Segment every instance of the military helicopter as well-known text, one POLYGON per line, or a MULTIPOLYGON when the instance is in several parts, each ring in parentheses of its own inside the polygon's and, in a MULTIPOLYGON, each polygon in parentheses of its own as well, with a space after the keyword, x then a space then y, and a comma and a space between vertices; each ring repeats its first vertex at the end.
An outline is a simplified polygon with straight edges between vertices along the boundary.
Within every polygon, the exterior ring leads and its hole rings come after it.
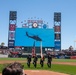
POLYGON ((37 41, 42 41, 42 39, 36 35, 31 36, 27 33, 29 32, 26 32, 26 36, 28 36, 28 37, 33 39, 37 41))

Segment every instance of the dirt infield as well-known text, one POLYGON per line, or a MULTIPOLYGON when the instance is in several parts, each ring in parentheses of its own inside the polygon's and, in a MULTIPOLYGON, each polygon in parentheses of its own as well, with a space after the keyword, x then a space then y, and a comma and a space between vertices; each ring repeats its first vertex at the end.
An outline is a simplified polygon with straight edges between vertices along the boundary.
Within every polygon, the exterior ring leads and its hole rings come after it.
POLYGON ((70 75, 68 74, 60 73, 51 71, 43 70, 25 70, 25 73, 28 75, 70 75))
MULTIPOLYGON (((52 62, 52 64, 60 64, 64 65, 62 64, 68 65, 72 65, 76 66, 76 63, 74 62, 52 62)), ((9 60, 11 61, 2 60, 4 61, 0 61, 0 64, 12 63, 16 61, 9 60)), ((25 61, 17 61, 15 62, 26 63, 26 61, 25 61)))
MULTIPOLYGON (((30 75, 70 75, 68 74, 60 73, 51 71, 43 70, 25 70, 25 74, 30 75)), ((0 75, 2 75, 1 73, 0 75)))

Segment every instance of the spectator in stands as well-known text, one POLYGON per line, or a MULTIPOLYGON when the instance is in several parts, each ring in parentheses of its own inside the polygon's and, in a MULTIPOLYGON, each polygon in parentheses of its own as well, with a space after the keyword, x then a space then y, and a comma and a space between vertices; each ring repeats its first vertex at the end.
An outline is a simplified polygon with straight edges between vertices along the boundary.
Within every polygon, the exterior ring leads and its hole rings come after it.
POLYGON ((17 62, 13 62, 15 63, 12 63, 5 67, 2 72, 2 75, 26 75, 24 72, 23 68, 24 66, 17 62))

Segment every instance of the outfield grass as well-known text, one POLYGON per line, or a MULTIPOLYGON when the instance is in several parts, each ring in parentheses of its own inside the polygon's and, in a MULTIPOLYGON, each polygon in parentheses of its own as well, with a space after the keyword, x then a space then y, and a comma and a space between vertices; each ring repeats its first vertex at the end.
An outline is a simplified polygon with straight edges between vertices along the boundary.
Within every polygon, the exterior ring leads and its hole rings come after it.
MULTIPOLYGON (((53 59, 53 62, 76 62, 76 59, 53 59)), ((19 61, 25 61, 27 59, 25 58, 0 58, 0 62, 2 60, 6 60, 4 61, 8 60, 12 61, 10 60, 14 61, 18 60, 19 61)), ((39 57, 38 61, 40 59, 39 57)), ((46 58, 45 61, 47 60, 46 58)))
POLYGON ((54 62, 76 62, 76 59, 53 59, 54 62))
POLYGON ((64 73, 72 75, 76 75, 76 66, 66 65, 54 64, 52 64, 52 68, 48 68, 46 63, 42 69, 39 63, 37 66, 37 68, 34 68, 33 64, 32 63, 30 68, 27 67, 27 64, 23 64, 25 69, 38 70, 48 70, 58 72, 64 73))
MULTIPOLYGON (((52 64, 52 68, 48 68, 46 63, 43 68, 41 68, 39 63, 37 66, 37 68, 34 68, 32 63, 30 68, 27 67, 27 64, 23 63, 22 63, 24 66, 25 71, 26 69, 37 70, 49 70, 58 72, 65 73, 72 75, 76 75, 76 66, 68 65, 54 64, 52 64)), ((0 58, 0 62, 2 60, 8 61, 8 60, 12 61, 10 60, 15 61, 25 61, 27 59, 25 58, 0 58)), ((53 59, 53 62, 76 62, 76 60, 74 59, 53 59)), ((0 64, 0 72, 2 72, 2 69, 8 64, 0 64)), ((45 59, 45 61, 46 61, 46 60, 45 59)))
MULTIPOLYGON (((40 65, 41 64, 37 64, 37 68, 34 68, 33 64, 32 63, 30 68, 28 68, 27 64, 25 64, 23 63, 25 71, 26 70, 30 70, 28 69, 33 70, 48 70, 58 72, 64 73, 72 75, 76 75, 76 66, 66 65, 53 64, 52 63, 52 68, 48 68, 46 63, 42 69, 40 65)), ((0 67, 0 72, 2 72, 2 69, 8 64, 3 64, 5 65, 1 64, 0 67)))

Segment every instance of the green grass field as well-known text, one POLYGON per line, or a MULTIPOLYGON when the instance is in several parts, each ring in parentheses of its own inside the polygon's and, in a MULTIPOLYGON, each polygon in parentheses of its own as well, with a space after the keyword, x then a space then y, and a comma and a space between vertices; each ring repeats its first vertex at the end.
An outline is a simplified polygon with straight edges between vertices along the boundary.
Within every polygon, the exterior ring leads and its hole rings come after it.
MULTIPOLYGON (((76 62, 76 59, 53 59, 53 62, 76 62)), ((8 61, 8 60, 12 61, 10 60, 17 61, 15 60, 22 61, 26 60, 26 58, 25 58, 0 58, 0 62, 2 60, 8 61)), ((45 61, 47 60, 46 58, 45 61)), ((39 59, 38 58, 38 60, 39 60, 39 59)))
POLYGON ((76 62, 76 59, 53 59, 54 62, 76 62))
MULTIPOLYGON (((54 64, 52 64, 52 68, 48 68, 46 63, 45 65, 44 63, 44 67, 42 69, 40 65, 41 64, 37 64, 37 68, 34 68, 32 63, 30 68, 28 68, 26 63, 22 63, 24 66, 25 71, 27 69, 29 69, 34 70, 32 69, 39 70, 47 70, 54 71, 58 72, 65 73, 72 75, 76 75, 76 66, 68 65, 54 64)), ((11 60, 14 61, 25 61, 27 59, 25 58, 0 58, 0 61, 4 61, 2 60, 7 61, 9 60, 10 62, 11 60)), ((76 60, 70 59, 53 59, 53 62, 76 62, 76 60)), ((2 69, 8 64, 0 64, 0 72, 2 72, 2 69)), ((45 61, 46 61, 46 60, 45 59, 45 61)))

